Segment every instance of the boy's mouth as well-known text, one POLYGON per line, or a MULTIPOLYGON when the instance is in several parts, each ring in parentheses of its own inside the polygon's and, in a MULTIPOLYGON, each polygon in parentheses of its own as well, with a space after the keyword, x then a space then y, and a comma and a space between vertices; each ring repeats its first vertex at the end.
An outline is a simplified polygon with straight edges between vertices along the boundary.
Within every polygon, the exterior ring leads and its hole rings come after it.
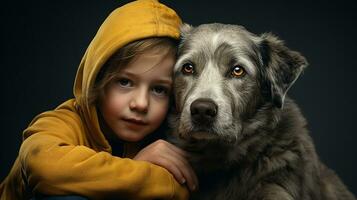
POLYGON ((145 126, 143 125, 147 125, 149 124, 145 121, 140 119, 134 118, 123 118, 124 121, 138 125, 145 126))

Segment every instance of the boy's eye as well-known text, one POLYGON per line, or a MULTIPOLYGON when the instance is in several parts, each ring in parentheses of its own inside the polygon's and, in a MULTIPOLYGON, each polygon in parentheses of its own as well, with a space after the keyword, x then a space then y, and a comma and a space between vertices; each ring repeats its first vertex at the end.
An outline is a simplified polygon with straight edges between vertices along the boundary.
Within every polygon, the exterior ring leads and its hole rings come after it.
POLYGON ((153 87, 152 91, 156 94, 161 96, 165 96, 168 95, 169 91, 169 89, 167 87, 163 86, 156 86, 154 87, 153 87))
POLYGON ((131 87, 133 85, 131 80, 130 80, 126 78, 122 78, 117 81, 120 86, 125 87, 131 87))

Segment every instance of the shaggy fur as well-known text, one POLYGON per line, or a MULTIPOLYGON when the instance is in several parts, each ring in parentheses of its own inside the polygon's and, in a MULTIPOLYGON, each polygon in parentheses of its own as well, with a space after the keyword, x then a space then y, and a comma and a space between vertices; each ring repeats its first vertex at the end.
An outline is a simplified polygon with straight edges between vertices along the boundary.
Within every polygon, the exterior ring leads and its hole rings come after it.
POLYGON ((346 188, 337 176, 320 162, 307 129, 307 124, 298 107, 290 98, 286 97, 286 93, 307 65, 306 59, 298 53, 287 48, 281 40, 269 33, 258 36, 249 32, 241 26, 217 24, 206 24, 194 28, 188 25, 182 26, 182 41, 179 48, 178 60, 175 66, 175 77, 174 81, 176 110, 172 115, 171 122, 174 131, 173 136, 174 143, 182 147, 190 153, 190 161, 199 177, 200 187, 199 191, 192 194, 192 199, 208 199, 227 200, 231 199, 268 200, 352 200, 356 198, 346 188), (243 73, 236 77, 236 72, 243 72, 243 73))

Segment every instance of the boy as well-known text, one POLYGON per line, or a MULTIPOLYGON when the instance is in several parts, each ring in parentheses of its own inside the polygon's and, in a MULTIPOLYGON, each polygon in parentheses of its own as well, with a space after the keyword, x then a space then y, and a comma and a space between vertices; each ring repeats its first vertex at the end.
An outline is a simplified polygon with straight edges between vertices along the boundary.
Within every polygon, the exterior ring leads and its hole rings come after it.
POLYGON ((165 118, 168 109, 176 47, 181 20, 173 10, 154 0, 140 0, 127 4, 113 11, 104 22, 89 46, 81 62, 75 79, 74 90, 75 98, 65 102, 54 110, 42 113, 35 118, 24 132, 24 139, 15 163, 8 176, 0 186, 0 199, 27 199, 39 194, 48 195, 77 195, 92 199, 118 198, 123 199, 188 199, 188 192, 184 184, 185 182, 190 190, 195 190, 198 184, 196 176, 185 158, 185 152, 162 140, 156 140, 159 136, 158 130, 165 118))

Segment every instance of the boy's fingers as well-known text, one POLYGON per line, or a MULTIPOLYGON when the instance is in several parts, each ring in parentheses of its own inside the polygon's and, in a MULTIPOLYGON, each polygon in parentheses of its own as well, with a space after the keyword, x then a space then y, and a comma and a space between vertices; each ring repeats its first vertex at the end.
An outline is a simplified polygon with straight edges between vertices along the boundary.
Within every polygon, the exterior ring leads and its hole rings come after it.
POLYGON ((181 168, 180 168, 183 174, 187 181, 187 183, 191 191, 195 191, 198 186, 198 182, 197 177, 191 166, 189 165, 187 161, 183 160, 185 161, 180 161, 182 166, 181 168))
POLYGON ((161 166, 167 169, 175 178, 180 184, 186 183, 189 189, 193 192, 198 186, 198 180, 196 175, 188 161, 186 159, 186 155, 187 153, 179 148, 168 142, 163 140, 157 140, 141 151, 142 154, 139 153, 136 158, 140 160, 145 160, 157 165, 161 166))
POLYGON ((185 158, 181 157, 177 152, 172 151, 172 149, 170 149, 167 153, 166 158, 176 165, 177 167, 181 172, 186 180, 188 186, 191 191, 194 191, 198 186, 198 182, 197 177, 192 168, 185 158))
POLYGON ((186 175, 186 179, 188 179, 187 177, 189 177, 191 181, 187 180, 189 184, 190 183, 194 183, 190 185, 193 186, 193 185, 195 186, 191 188, 195 188, 197 189, 199 183, 198 180, 197 176, 193 169, 189 163, 186 159, 188 153, 178 147, 174 146, 173 144, 169 143, 170 149, 172 150, 181 156, 176 158, 180 159, 182 163, 183 162, 185 167, 182 169, 186 169, 186 175))
POLYGON ((163 167, 169 171, 175 178, 179 183, 184 184, 186 182, 186 178, 185 180, 184 176, 179 169, 176 164, 172 161, 166 158, 163 158, 156 161, 158 163, 153 163, 163 167))
POLYGON ((187 153, 183 150, 170 143, 166 141, 164 141, 166 148, 167 146, 166 152, 167 157, 165 158, 169 159, 177 165, 179 169, 185 178, 190 189, 192 191, 196 190, 198 186, 198 179, 194 171, 191 166, 186 159, 187 155, 187 153))

